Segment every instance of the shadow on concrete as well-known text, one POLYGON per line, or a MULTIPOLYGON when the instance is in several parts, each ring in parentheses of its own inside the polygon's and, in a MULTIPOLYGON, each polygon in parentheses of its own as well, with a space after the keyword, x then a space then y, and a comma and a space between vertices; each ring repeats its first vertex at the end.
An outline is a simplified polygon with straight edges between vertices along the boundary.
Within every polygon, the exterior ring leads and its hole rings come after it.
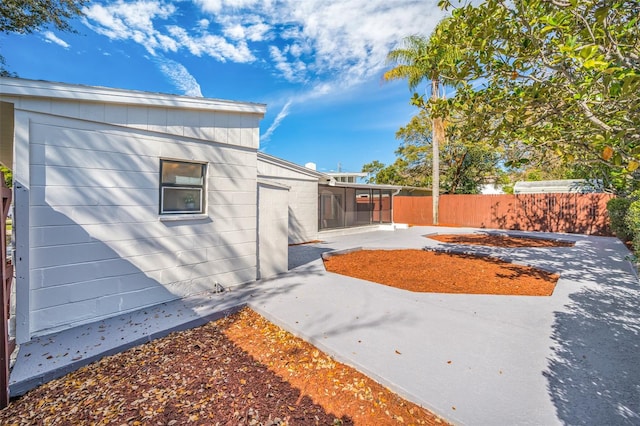
POLYGON ((638 291, 622 286, 615 288, 586 290, 570 296, 572 302, 565 312, 556 312, 552 335, 554 357, 549 361, 548 369, 544 374, 548 381, 548 389, 559 418, 566 424, 581 425, 603 424, 614 425, 640 424, 640 326, 637 314, 638 308, 638 291))
POLYGON ((561 272, 561 282, 568 301, 554 311, 550 334, 551 352, 546 369, 542 373, 547 381, 547 389, 558 419, 564 424, 577 425, 640 425, 640 284, 630 262, 631 254, 616 238, 594 237, 586 239, 581 235, 561 237, 577 241, 575 247, 549 248, 545 249, 533 248, 506 250, 500 248, 459 246, 449 251, 490 255, 520 264, 561 272))
POLYGON ((640 425, 640 287, 637 277, 629 271, 630 264, 619 256, 615 258, 611 248, 596 250, 588 246, 583 249, 582 268, 569 268, 568 275, 576 279, 586 279, 598 284, 584 287, 579 291, 569 295, 570 302, 564 306, 562 311, 555 311, 551 337, 553 355, 544 374, 548 381, 548 391, 556 408, 558 417, 566 424, 579 425, 605 424, 610 425, 640 425))
POLYGON ((330 247, 320 243, 316 244, 308 244, 289 246, 289 255, 288 268, 291 270, 312 262, 321 259, 322 254, 334 250, 330 247))

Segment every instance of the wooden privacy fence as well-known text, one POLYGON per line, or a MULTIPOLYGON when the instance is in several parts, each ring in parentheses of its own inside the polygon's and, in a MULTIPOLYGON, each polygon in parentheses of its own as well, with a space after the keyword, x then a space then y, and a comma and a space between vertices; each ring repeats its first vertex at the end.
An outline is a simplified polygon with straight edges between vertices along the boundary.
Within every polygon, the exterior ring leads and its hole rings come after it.
MULTIPOLYGON (((439 206, 439 225, 516 230, 576 233, 596 235, 610 235, 609 220, 605 203, 614 196, 610 194, 577 194, 553 193, 555 194, 451 195, 441 195, 439 206)), ((394 222, 416 225, 432 225, 432 196, 427 196, 394 196, 393 212, 394 222)))

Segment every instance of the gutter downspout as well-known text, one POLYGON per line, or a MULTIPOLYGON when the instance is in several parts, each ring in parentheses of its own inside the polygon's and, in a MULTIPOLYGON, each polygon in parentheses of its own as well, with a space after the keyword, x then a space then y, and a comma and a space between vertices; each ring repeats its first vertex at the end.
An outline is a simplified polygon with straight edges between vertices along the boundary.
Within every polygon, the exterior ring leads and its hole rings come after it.
POLYGON ((391 194, 391 219, 392 219, 391 223, 395 226, 394 209, 394 205, 393 198, 397 195, 399 194, 402 189, 402 186, 395 191, 396 192, 391 194))

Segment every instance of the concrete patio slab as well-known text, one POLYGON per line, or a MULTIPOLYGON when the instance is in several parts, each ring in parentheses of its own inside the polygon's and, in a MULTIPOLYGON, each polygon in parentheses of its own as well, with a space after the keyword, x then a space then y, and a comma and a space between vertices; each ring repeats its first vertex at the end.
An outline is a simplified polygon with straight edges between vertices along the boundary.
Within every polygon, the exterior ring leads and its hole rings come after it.
POLYGON ((218 295, 210 294, 168 304, 45 337, 22 346, 11 376, 12 395, 106 355, 176 330, 196 326, 247 304, 270 320, 413 401, 428 408, 455 424, 541 424, 640 424, 640 284, 627 257, 631 254, 618 239, 564 234, 533 234, 576 241, 575 248, 511 249, 476 247, 472 251, 561 272, 561 277, 552 297, 471 295, 414 293, 326 272, 320 259, 322 253, 356 247, 383 248, 462 248, 425 238, 424 234, 474 232, 478 229, 416 227, 404 230, 382 231, 331 237, 322 243, 290 247, 290 273, 218 295))
POLYGON ((275 323, 315 344, 341 361, 354 366, 405 397, 426 407, 454 423, 479 425, 500 424, 640 424, 640 286, 631 264, 625 259, 630 253, 618 239, 554 234, 533 234, 577 242, 574 248, 508 249, 485 247, 465 248, 424 238, 427 233, 470 232, 478 230, 431 228, 411 228, 390 233, 375 232, 334 239, 305 249, 315 253, 359 247, 388 248, 456 248, 512 260, 519 263, 561 272, 561 278, 552 297, 468 295, 412 293, 326 272, 317 258, 274 280, 264 282, 252 307, 275 323), (272 294, 275 289, 280 289, 278 297, 272 294))

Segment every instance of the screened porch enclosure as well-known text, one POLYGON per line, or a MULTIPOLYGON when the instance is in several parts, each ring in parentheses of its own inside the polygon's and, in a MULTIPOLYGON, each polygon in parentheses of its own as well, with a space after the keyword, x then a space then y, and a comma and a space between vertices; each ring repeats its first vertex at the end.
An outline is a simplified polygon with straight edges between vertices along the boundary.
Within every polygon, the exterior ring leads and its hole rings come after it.
POLYGON ((319 185, 318 216, 319 223, 317 228, 320 230, 364 226, 373 224, 392 223, 392 200, 393 190, 389 189, 342 187, 337 186, 319 185))

